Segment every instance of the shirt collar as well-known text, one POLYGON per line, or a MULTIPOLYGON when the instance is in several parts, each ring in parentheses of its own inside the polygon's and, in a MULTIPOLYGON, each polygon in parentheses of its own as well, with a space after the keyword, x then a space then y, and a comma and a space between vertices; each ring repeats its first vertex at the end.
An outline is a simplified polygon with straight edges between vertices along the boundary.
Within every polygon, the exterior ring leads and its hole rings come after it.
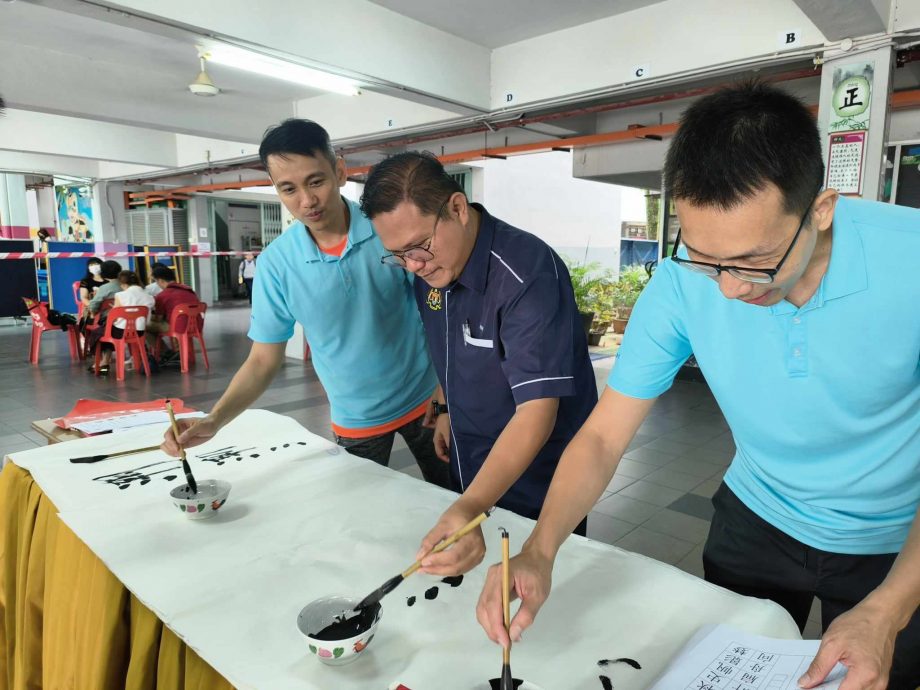
POLYGON ((865 251, 859 229, 854 221, 854 216, 860 202, 842 197, 837 202, 832 229, 833 234, 831 256, 827 272, 823 280, 826 300, 842 297, 867 289, 868 281, 865 251))
POLYGON ((306 262, 310 263, 320 261, 336 261, 345 256, 352 247, 374 236, 374 230, 370 221, 362 212, 359 205, 352 200, 342 197, 343 202, 348 206, 350 219, 346 247, 340 257, 328 255, 320 250, 302 222, 297 221, 298 226, 292 229, 299 233, 306 262))
POLYGON ((491 252, 496 226, 496 221, 481 204, 471 202, 470 206, 481 214, 480 224, 476 241, 472 252, 457 282, 481 293, 485 291, 491 258, 491 252))
MULTIPOLYGON (((854 216, 858 209, 853 206, 860 203, 841 196, 837 202, 832 227, 832 241, 831 254, 827 269, 814 296, 802 307, 817 308, 830 300, 847 296, 867 289, 868 285, 865 250, 859 230, 854 222, 854 216)), ((794 312, 798 308, 784 300, 771 308, 774 314, 782 314, 794 312)))

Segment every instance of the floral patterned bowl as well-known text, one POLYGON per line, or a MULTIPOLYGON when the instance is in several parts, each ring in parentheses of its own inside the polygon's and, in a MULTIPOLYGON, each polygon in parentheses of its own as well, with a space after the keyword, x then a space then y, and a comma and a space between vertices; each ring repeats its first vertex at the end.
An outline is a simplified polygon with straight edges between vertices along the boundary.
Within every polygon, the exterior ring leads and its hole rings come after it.
POLYGON ((214 516, 218 510, 225 504, 231 488, 231 483, 220 480, 203 480, 197 482, 198 492, 193 494, 187 484, 176 487, 169 492, 175 506, 190 519, 202 519, 214 516))
POLYGON ((297 624, 299 630, 306 639, 310 653, 318 658, 320 662, 330 665, 344 665, 353 661, 364 651, 374 638, 381 616, 380 604, 370 617, 369 626, 365 626, 358 635, 339 640, 321 640, 312 636, 333 623, 343 612, 351 611, 359 599, 340 596, 329 596, 318 599, 304 607, 298 615, 297 624))

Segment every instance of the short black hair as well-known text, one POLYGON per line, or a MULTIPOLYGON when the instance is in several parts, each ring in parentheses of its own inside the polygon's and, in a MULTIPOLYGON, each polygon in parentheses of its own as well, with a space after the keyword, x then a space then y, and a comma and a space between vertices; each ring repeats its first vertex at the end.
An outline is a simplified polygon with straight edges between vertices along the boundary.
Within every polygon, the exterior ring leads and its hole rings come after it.
POLYGON ((109 280, 118 278, 119 273, 122 271, 122 267, 119 262, 112 260, 107 260, 101 263, 101 276, 105 279, 109 280))
POLYGON ((174 270, 165 265, 161 264, 159 265, 155 265, 152 269, 152 274, 155 279, 165 280, 167 282, 176 282, 176 275, 174 270))
POLYGON ((284 157, 290 154, 296 154, 314 157, 323 156, 335 169, 337 158, 328 133, 321 125, 311 120, 295 118, 285 120, 279 124, 268 128, 265 132, 259 148, 259 156, 264 167, 268 171, 268 156, 277 155, 284 157))
POLYGON ((465 193, 458 181, 448 174, 439 160, 430 152, 406 152, 391 156, 374 166, 368 175, 361 198, 361 209, 370 220, 382 213, 393 211, 402 201, 408 201, 415 205, 423 215, 435 215, 441 210, 440 217, 445 217, 444 202, 455 192, 465 193))
POLYGON ((797 215, 804 214, 823 185, 824 168, 820 137, 815 117, 799 99, 776 87, 760 81, 746 81, 720 90, 693 103, 682 115, 678 130, 668 150, 664 172, 665 187, 675 199, 687 201, 695 206, 713 206, 728 211, 773 183, 783 193, 785 212, 797 215))

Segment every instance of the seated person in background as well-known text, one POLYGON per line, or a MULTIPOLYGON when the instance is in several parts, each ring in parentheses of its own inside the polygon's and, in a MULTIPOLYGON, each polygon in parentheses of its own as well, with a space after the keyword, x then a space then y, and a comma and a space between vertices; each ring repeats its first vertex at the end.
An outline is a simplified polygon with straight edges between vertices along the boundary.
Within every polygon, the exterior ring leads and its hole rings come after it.
POLYGON ((98 258, 94 257, 87 260, 87 271, 84 277, 80 280, 79 289, 79 298, 84 307, 85 311, 98 288, 104 285, 107 281, 101 277, 101 270, 102 260, 98 258))
POLYGON ((146 327, 148 345, 153 348, 159 335, 168 331, 172 312, 177 306, 185 304, 199 304, 200 300, 192 288, 176 281, 176 274, 172 269, 163 265, 154 268, 152 274, 161 292, 155 296, 155 305, 152 316, 146 327))
MULTIPOLYGON (((140 281, 136 273, 132 271, 124 270, 119 273, 117 283, 121 290, 115 294, 113 307, 132 306, 142 306, 148 308, 148 315, 154 307, 154 299, 144 291, 140 285, 140 281)), ((108 373, 111 357, 114 347, 108 343, 102 343, 102 356, 99 374, 103 375, 108 373)), ((112 326, 112 335, 117 338, 123 338, 127 319, 121 318, 115 321, 112 326)), ((136 320, 135 324, 139 334, 143 336, 146 322, 146 318, 136 320)))
MULTIPOLYGON (((148 314, 152 314, 155 306, 155 299, 141 287, 139 277, 134 271, 124 270, 119 273, 118 281, 122 291, 116 293, 114 306, 140 306, 147 307, 148 314)), ((124 319, 119 319, 113 325, 113 335, 120 337, 122 333, 115 330, 123 331, 125 326, 124 319)), ((137 331, 144 331, 146 319, 137 322, 137 331)))
MULTIPOLYGON (((100 272, 101 276, 105 281, 101 286, 97 288, 94 295, 85 308, 88 320, 101 313, 101 317, 98 321, 98 327, 88 332, 86 340, 86 353, 92 353, 98 341, 104 334, 105 318, 107 309, 103 312, 103 304, 106 299, 113 299, 121 289, 118 278, 122 268, 118 261, 108 260, 101 263, 100 272)), ((95 371, 94 365, 90 365, 87 370, 95 371)))
POLYGON ((100 312, 104 300, 113 298, 116 293, 120 291, 120 287, 118 281, 118 276, 122 269, 121 265, 116 261, 110 260, 101 263, 100 270, 100 275, 104 282, 96 288, 95 292, 86 306, 90 313, 94 316, 100 312))
POLYGON ((82 311, 79 326, 79 330, 81 334, 85 335, 85 330, 86 324, 90 322, 92 318, 89 308, 90 302, 94 296, 97 289, 108 282, 101 277, 101 268, 102 260, 94 257, 87 260, 87 272, 80 281, 78 291, 78 307, 82 306, 82 311))
POLYGON ((151 265, 150 283, 143 288, 146 293, 151 296, 154 297, 160 293, 163 289, 158 283, 154 273, 158 267, 169 268, 161 262, 156 262, 151 265))

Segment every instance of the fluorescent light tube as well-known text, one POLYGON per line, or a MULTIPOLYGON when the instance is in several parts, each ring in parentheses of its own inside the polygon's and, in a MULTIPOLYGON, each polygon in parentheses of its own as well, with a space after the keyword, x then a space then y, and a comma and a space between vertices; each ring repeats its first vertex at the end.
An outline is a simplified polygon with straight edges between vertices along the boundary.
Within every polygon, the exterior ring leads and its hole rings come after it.
POLYGON ((204 49, 208 54, 208 59, 213 62, 258 74, 340 94, 353 96, 360 93, 357 84, 351 80, 343 77, 231 46, 225 45, 216 45, 204 49))

